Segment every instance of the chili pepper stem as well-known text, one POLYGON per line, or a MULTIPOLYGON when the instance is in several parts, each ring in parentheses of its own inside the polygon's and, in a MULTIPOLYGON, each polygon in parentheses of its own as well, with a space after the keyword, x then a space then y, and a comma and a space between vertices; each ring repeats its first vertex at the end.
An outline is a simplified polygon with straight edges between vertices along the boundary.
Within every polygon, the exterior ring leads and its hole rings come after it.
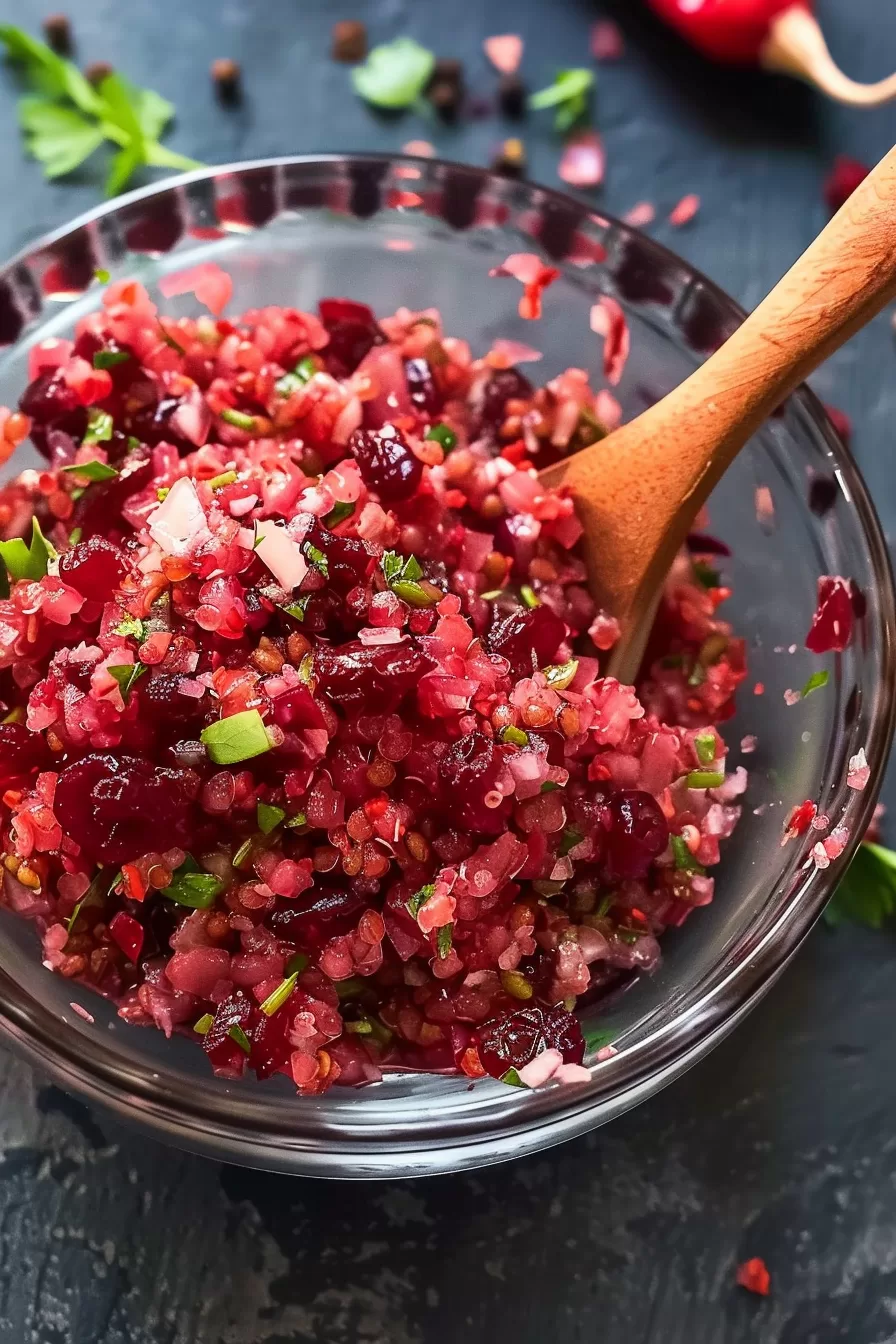
POLYGON ((873 84, 860 84, 847 77, 834 63, 821 30, 816 20, 800 2, 773 18, 768 36, 760 52, 760 63, 764 68, 801 78, 840 103, 853 106, 875 106, 896 98, 896 74, 873 84))

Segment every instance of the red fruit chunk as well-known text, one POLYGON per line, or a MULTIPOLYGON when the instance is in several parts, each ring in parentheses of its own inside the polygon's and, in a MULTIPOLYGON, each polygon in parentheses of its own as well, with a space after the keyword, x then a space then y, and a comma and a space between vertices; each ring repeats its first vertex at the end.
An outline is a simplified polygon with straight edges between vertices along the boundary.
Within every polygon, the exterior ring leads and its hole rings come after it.
POLYGON ((358 429, 352 435, 348 446, 358 464, 362 478, 369 487, 375 490, 386 504, 408 499, 417 490, 424 466, 411 450, 402 434, 392 424, 385 424, 379 429, 358 429))
POLYGON ((188 846, 192 831, 191 777, 184 771, 159 767, 139 756, 93 753, 68 766, 59 775, 53 808, 63 829, 89 857, 111 864, 121 864, 158 848, 161 836, 168 845, 188 846))
POLYGON ((37 424, 45 425, 65 415, 77 410, 81 404, 76 392, 68 384, 61 369, 43 372, 31 382, 20 398, 19 408, 37 424))
POLYGON ((509 660, 512 674, 517 678, 532 675, 533 670, 550 665, 566 635, 566 624, 547 606, 543 604, 532 608, 519 607, 490 629, 486 639, 488 650, 509 660))
POLYGON ((253 1017, 259 1009, 239 990, 219 1005, 210 1029, 203 1039, 203 1048, 216 1068, 228 1067, 235 1069, 241 1068, 247 1057, 240 1044, 229 1033, 235 1027, 249 1039, 253 1017))
POLYGON ((85 542, 81 542, 61 557, 59 565, 60 577, 90 601, 108 601, 120 586, 128 570, 127 560, 117 546, 100 536, 92 536, 85 542))
POLYGON ((320 689, 341 706, 355 710, 368 708, 378 713, 388 712, 397 705, 407 692, 414 688, 422 675, 431 668, 431 661, 411 642, 379 647, 370 647, 354 640, 340 646, 333 646, 321 642, 315 649, 315 671, 320 689))
POLYGON ((142 925, 135 919, 123 911, 118 911, 109 922, 109 933, 113 940, 131 962, 136 964, 142 950, 144 939, 144 931, 142 925))
POLYGON ((307 952, 316 952, 330 937, 349 932, 357 923, 360 915, 369 902, 369 897, 346 890, 322 890, 318 888, 304 893, 298 898, 273 911, 266 921, 268 927, 280 937, 307 952))
POLYGON ((330 342, 323 352, 328 371, 336 377, 347 377, 354 372, 364 357, 374 345, 382 344, 386 339, 377 323, 374 313, 368 305, 341 298, 329 298, 320 300, 319 307, 320 318, 330 337, 330 342))
POLYGON ((513 399, 527 400, 532 396, 534 389, 528 379, 515 368, 496 371, 486 383, 481 395, 482 399, 479 409, 480 431, 496 435, 506 417, 508 400, 513 399))
POLYGON ((836 576, 821 576, 818 580, 818 599, 811 626, 805 642, 807 648, 818 654, 832 651, 841 652, 848 646, 852 635, 854 611, 853 588, 851 580, 836 576))
POLYGON ((493 1077, 500 1079, 510 1068, 521 1069, 539 1054, 548 1049, 559 1050, 565 1063, 581 1064, 585 1050, 585 1042, 578 1021, 559 1004, 549 1008, 527 1007, 486 1023, 476 1031, 475 1037, 479 1058, 486 1071, 493 1077))
POLYGON ((461 825, 472 830, 496 834, 506 829, 506 820, 511 804, 511 798, 497 801, 497 805, 491 808, 486 801, 487 796, 496 794, 496 786, 504 771, 503 750, 481 732, 473 732, 459 739, 439 760, 439 769, 445 788, 445 796, 461 825))
POLYGON ((49 754, 42 734, 29 731, 23 724, 17 723, 0 724, 0 791, 10 787, 13 781, 18 780, 36 770, 46 766, 49 754))
POLYGON ((758 1295, 767 1296, 770 1290, 770 1274, 764 1261, 758 1257, 754 1257, 741 1264, 737 1270, 736 1280, 739 1285, 758 1295))
POLYGON ((307 537, 310 542, 324 553, 327 559, 327 577, 328 585, 340 592, 346 593, 356 586, 363 585, 375 569, 378 557, 362 540, 350 537, 338 536, 316 523, 307 537))
POLYGON ((611 796, 609 803, 609 832, 607 836, 602 868, 603 877, 610 883, 640 878, 646 875, 653 859, 663 852, 668 842, 669 828, 665 817, 655 798, 649 793, 633 790, 619 792, 611 796))

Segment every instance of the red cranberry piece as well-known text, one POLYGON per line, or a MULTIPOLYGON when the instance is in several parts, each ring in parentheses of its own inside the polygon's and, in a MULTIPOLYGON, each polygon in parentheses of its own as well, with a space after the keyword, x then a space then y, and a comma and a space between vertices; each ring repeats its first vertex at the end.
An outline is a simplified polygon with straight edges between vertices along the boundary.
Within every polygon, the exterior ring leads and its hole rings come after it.
POLYGON ((414 455, 400 431, 389 423, 376 430, 358 429, 352 434, 348 447, 358 463, 361 475, 367 485, 376 491, 386 504, 407 499, 415 493, 421 479, 423 468, 421 461, 414 455))
POLYGON ((443 400, 434 380, 429 362, 423 358, 413 358, 405 361, 405 375, 411 402, 421 414, 431 418, 442 410, 443 400))
POLYGON ((192 831, 190 776, 186 772, 159 767, 142 757, 95 752, 68 766, 60 773, 55 794, 54 811, 64 831, 92 858, 111 864, 122 864, 158 847, 160 835, 168 845, 189 845, 192 831))
POLYGON ((852 636, 854 608, 851 580, 836 576, 824 575, 818 578, 817 606, 812 618, 812 625, 805 641, 806 647, 817 654, 833 651, 842 652, 848 645, 852 636))
POLYGON ((518 578, 524 578, 528 575, 529 565, 535 554, 537 537, 533 531, 532 520, 523 515, 511 515, 504 518, 498 523, 494 536, 495 550, 512 559, 514 572, 518 578))
POLYGON ((60 368, 45 371, 32 381, 21 396, 19 404, 21 411, 39 424, 48 424, 78 409, 80 404, 77 394, 67 383, 60 368))
POLYGON ((512 399, 527 399, 532 396, 534 389, 530 381, 515 368, 495 371, 481 390, 479 410, 479 420, 481 431, 496 434, 506 417, 507 402, 512 399))
POLYGON ((116 545, 96 534, 84 542, 80 542, 62 556, 59 565, 60 578, 89 600, 102 602, 107 601, 120 586, 128 571, 127 560, 116 545))
POLYGON ((82 494, 76 503, 71 524, 81 527, 85 540, 97 533, 107 536, 112 533, 132 530, 122 520, 121 511, 132 495, 138 493, 149 484, 152 472, 148 449, 142 448, 131 452, 119 466, 119 476, 111 480, 94 484, 82 494))
POLYGON ((0 725, 0 789, 8 788, 13 780, 19 779, 46 765, 49 754, 42 734, 29 731, 22 723, 5 723, 0 725))
POLYGON ((547 1008, 527 1007, 486 1023, 476 1031, 475 1036, 479 1057, 485 1070, 494 1078, 501 1078, 511 1068, 519 1070, 545 1050, 554 1049, 561 1053, 564 1063, 581 1064, 585 1050, 585 1043, 578 1020, 560 1005, 547 1008))
POLYGON ((503 751, 493 740, 478 731, 461 738, 446 751, 439 761, 439 772, 444 785, 446 799, 456 811, 456 817, 460 824, 468 829, 495 835, 506 829, 506 819, 511 806, 511 798, 506 798, 495 807, 487 806, 486 797, 494 792, 503 771, 503 751))
POLYGON ((645 877, 651 863, 667 846, 669 833, 668 823, 655 798, 651 794, 641 791, 619 791, 611 797, 609 803, 609 831, 607 835, 602 868, 603 878, 610 883, 645 877))
POLYGON ((169 723, 181 723, 197 714, 197 700, 181 693, 179 688, 182 681, 187 679, 181 673, 160 672, 149 678, 144 678, 138 685, 141 707, 149 718, 162 720, 169 723))
POLYGON ((242 992, 237 991, 218 1006, 212 1025, 203 1040, 203 1048, 215 1067, 239 1067, 241 1060, 245 1060, 245 1051, 229 1032, 235 1027, 249 1039, 254 1015, 258 1014, 258 1009, 242 992))
POLYGON ((376 567, 377 557, 361 539, 336 535, 316 522, 307 539, 327 556, 327 579, 329 586, 345 593, 356 587, 364 585, 376 567))
POLYGON ((370 903, 368 897, 349 888, 342 890, 323 890, 318 887, 305 893, 274 910, 266 920, 267 926, 279 937, 307 951, 314 951, 331 937, 348 932, 356 925, 361 913, 370 903))
POLYGON ((510 662, 512 675, 517 678, 531 676, 534 670, 551 664, 566 635, 566 625, 545 603, 532 608, 519 607, 492 627, 486 638, 488 650, 505 658, 510 662))
POLYGON ((315 648, 315 671, 320 689, 333 700, 343 706, 358 710, 366 708, 378 713, 387 713, 398 704, 405 694, 414 688, 422 675, 431 668, 431 661, 412 642, 371 648, 354 640, 340 646, 328 645, 322 642, 315 648))
POLYGON ((386 338, 379 327, 373 312, 367 305, 343 298, 329 298, 320 300, 319 307, 320 318, 330 337, 329 345, 322 352, 328 371, 336 377, 343 378, 352 374, 372 347, 384 343, 386 338))

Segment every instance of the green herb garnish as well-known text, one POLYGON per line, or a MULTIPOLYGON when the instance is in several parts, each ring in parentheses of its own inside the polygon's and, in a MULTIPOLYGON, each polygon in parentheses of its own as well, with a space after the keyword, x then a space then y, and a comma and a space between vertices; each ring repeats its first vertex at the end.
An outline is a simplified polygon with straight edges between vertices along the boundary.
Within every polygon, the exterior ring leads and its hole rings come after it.
POLYGON ((103 349, 94 353, 92 362, 95 370, 109 369, 129 360, 131 356, 128 351, 103 349))
POLYGON ((116 627, 114 627, 112 633, 118 634, 124 637, 133 637, 141 644, 145 638, 145 627, 143 621, 126 612, 122 619, 116 627))
POLYGON ((353 70, 351 77, 355 91, 366 101, 375 106, 392 110, 410 107, 422 93, 433 72, 435 61, 434 54, 409 37, 400 37, 391 42, 374 47, 369 53, 364 64, 353 70))
POLYGON ((233 1024, 228 1030, 228 1035, 239 1047, 247 1056, 251 1053, 251 1044, 243 1028, 238 1024, 233 1024))
POLYGON ((697 861, 691 853, 683 837, 679 835, 671 835, 670 840, 676 869, 701 875, 706 871, 697 861))
POLYGON ((114 427, 112 417, 109 413, 98 408, 94 407, 89 410, 87 428, 82 443, 86 445, 111 440, 114 427))
POLYGON ((200 736, 210 758, 214 763, 222 765, 232 764, 258 756, 272 748, 261 716, 257 709, 250 709, 222 719, 202 730, 200 736))
POLYGON ((297 952, 286 962, 285 971, 287 976, 300 976, 310 963, 310 959, 305 953, 297 952))
POLYGON ((206 1013, 194 1024, 193 1031, 202 1036, 206 1036, 210 1030, 214 1022, 214 1018, 211 1014, 206 1013))
POLYGON ((831 676, 827 669, 813 673, 809 678, 802 689, 800 698, 804 699, 817 690, 827 685, 831 676))
POLYGON ((446 456, 453 450, 457 443, 457 435, 447 424, 440 422, 431 426, 425 435, 425 439, 438 442, 446 456))
POLYGON ((695 789, 706 788, 706 789, 719 788, 724 782, 725 777, 723 772, 703 770, 690 771, 686 778, 687 787, 695 789))
POLYGON ((293 972, 283 980, 261 1004, 261 1011, 268 1016, 272 1016, 280 1008, 285 1004, 295 988, 299 972, 293 972))
POLYGON ((174 873, 170 885, 162 890, 162 895, 180 905, 194 909, 206 909, 213 905, 215 901, 227 885, 225 881, 215 875, 202 871, 192 855, 187 855, 184 861, 174 873))
POLYGON ((306 541, 302 546, 303 553, 310 564, 325 578, 329 577, 328 559, 324 552, 311 543, 306 541))
POLYGON ((97 268, 94 272, 94 278, 101 284, 108 284, 111 279, 111 274, 107 268, 97 268))
POLYGON ((111 666, 106 669, 109 673, 118 683, 124 703, 128 702, 131 690, 139 678, 148 671, 148 667, 140 661, 136 663, 116 666, 111 666))
POLYGON ((268 835, 276 829, 283 821, 286 815, 284 809, 259 801, 257 805, 257 819, 259 828, 264 835, 268 835))
POLYGON ((88 462, 66 466, 61 469, 63 473, 80 476, 92 482, 98 482, 118 478, 119 472, 114 468, 95 459, 88 462))
POLYGON ((896 913, 896 852, 878 844, 866 841, 858 849, 825 911, 825 920, 832 926, 850 922, 878 929, 896 913))
POLYGON ((436 937, 437 955, 440 960, 445 959, 449 954, 453 947, 453 922, 438 928, 436 937))
POLYGON ((213 490, 222 488, 237 481, 239 475, 234 469, 220 474, 208 480, 207 485, 213 490))
POLYGON ((569 826, 563 830, 559 850, 560 857, 564 857, 569 854, 571 850, 581 843, 585 837, 577 828, 569 826))
POLYGON ((584 117, 588 108, 589 96, 595 82, 594 72, 586 68, 574 68, 558 72, 553 84, 528 97, 528 107, 533 110, 556 108, 554 124, 557 130, 563 132, 568 130, 584 117))
POLYGON ((23 579, 37 580, 47 574, 49 561, 56 558, 57 552, 50 542, 44 537, 37 518, 32 517, 32 541, 28 547, 22 538, 16 538, 0 543, 0 555, 9 578, 17 581, 23 579))
POLYGON ((294 602, 283 606, 281 609, 287 614, 300 621, 304 621, 307 608, 313 594, 309 593, 301 597, 294 602))
POLYGON ((307 355, 300 360, 292 370, 281 377, 275 384, 275 390, 279 396, 286 398, 306 385, 317 371, 317 364, 313 356, 307 355))
POLYGON ((327 528, 331 529, 354 514, 357 505, 353 502, 343 501, 337 501, 332 510, 324 517, 322 521, 327 528))
POLYGON ((541 605, 541 602, 531 586, 525 584, 520 587, 520 595, 524 605, 528 608, 533 608, 541 605))
POLYGON ((429 883, 420 888, 406 903, 406 907, 412 918, 416 919, 420 910, 433 895, 435 890, 435 883, 429 883))
POLYGON ((520 1077, 519 1073, 516 1068, 510 1067, 501 1077, 499 1081, 510 1086, 521 1088, 525 1086, 520 1077))
POLYGON ((254 430, 256 422, 255 417, 243 412, 230 408, 226 408, 220 412, 220 418, 231 425, 247 432, 254 430))
POLYGON ((579 667, 578 659, 571 659, 567 662, 559 665, 550 665, 542 669, 549 688, 559 691, 567 689, 575 678, 579 667))
POLYGON ((285 827, 293 829, 302 827, 307 824, 307 818, 306 814, 300 812, 295 814, 284 822, 285 827))
POLYGON ((513 725, 508 725, 501 730, 500 736, 503 742, 512 744, 521 747, 526 747, 529 743, 529 738, 527 733, 513 725))
POLYGON ((701 765, 705 766, 713 763, 717 754, 717 740, 714 733, 702 733, 696 735, 694 739, 695 752, 701 765))

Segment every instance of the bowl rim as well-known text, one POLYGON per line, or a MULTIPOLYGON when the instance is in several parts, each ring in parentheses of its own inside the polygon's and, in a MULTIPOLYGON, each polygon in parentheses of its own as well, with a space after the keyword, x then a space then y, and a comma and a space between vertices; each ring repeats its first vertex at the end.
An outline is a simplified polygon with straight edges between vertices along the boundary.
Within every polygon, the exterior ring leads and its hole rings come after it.
MULTIPOLYGON (((579 1088, 564 1089, 563 1104, 551 1106, 548 1100, 522 1121, 508 1115, 499 1135, 492 1126, 478 1128, 474 1120, 435 1145, 388 1137, 376 1149, 370 1136, 360 1140, 323 1132, 322 1141, 307 1142, 273 1124, 258 1134, 203 1110, 201 1091, 189 1111, 179 1108, 149 1081, 138 1090, 123 1083, 116 1068, 101 1058, 86 1064, 76 1032, 70 1042, 39 1026, 22 1004, 29 998, 5 971, 0 970, 0 1037, 63 1084, 177 1145, 224 1160, 300 1174, 352 1178, 408 1177, 468 1169, 537 1151, 580 1134, 630 1108, 685 1071, 729 1032, 774 983, 815 923, 859 843, 877 802, 896 722, 896 595, 888 548, 865 482, 847 444, 836 432, 819 397, 804 383, 789 399, 804 411, 831 451, 846 488, 878 590, 882 693, 868 727, 866 751, 881 766, 855 804, 849 840, 840 860, 825 871, 812 870, 793 879, 789 908, 771 922, 748 957, 711 983, 687 1011, 699 1024, 689 1042, 676 1038, 655 1060, 650 1053, 627 1080, 620 1078, 612 1091, 582 1096, 579 1088)), ((370 163, 419 165, 466 175, 471 181, 507 189, 507 180, 483 168, 446 159, 373 151, 272 156, 198 168, 165 178, 101 203, 27 244, 0 268, 0 281, 26 260, 100 220, 142 201, 203 181, 265 169, 370 163)), ((675 267, 703 289, 735 325, 744 320, 747 311, 700 270, 661 243, 588 202, 562 191, 529 181, 512 184, 566 210, 571 208, 623 239, 634 239, 659 261, 675 267)), ((647 1037, 658 1045, 678 1023, 672 1022, 647 1037)), ((25 332, 6 349, 14 349, 28 339, 25 332)), ((59 1018, 45 1010, 57 1027, 59 1018)))

